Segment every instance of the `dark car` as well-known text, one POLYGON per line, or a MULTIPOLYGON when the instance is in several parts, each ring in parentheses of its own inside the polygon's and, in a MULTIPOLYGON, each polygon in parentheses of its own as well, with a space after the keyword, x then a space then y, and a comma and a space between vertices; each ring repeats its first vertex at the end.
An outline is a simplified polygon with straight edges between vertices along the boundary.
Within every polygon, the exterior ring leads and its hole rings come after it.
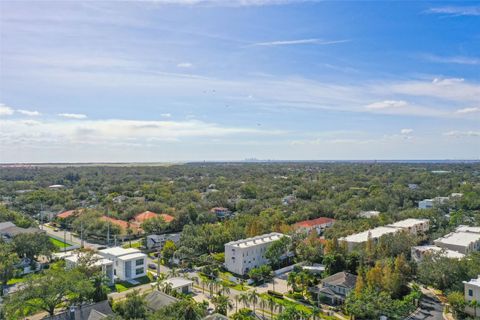
POLYGON ((153 263, 149 263, 148 266, 148 268, 156 270, 157 268, 157 266, 153 263))

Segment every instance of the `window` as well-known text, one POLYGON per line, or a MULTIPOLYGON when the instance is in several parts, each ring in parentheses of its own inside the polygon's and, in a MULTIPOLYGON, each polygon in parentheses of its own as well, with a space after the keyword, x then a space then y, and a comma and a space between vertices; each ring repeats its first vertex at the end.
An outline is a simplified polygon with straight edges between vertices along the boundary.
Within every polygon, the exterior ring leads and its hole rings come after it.
POLYGON ((473 295, 473 290, 471 289, 468 290, 468 294, 471 298, 473 295))
POLYGON ((135 266, 140 266, 144 264, 144 259, 140 259, 136 260, 135 264, 137 265, 135 266))
POLYGON ((143 268, 139 268, 135 270, 135 274, 137 275, 142 274, 144 273, 144 269, 143 268))

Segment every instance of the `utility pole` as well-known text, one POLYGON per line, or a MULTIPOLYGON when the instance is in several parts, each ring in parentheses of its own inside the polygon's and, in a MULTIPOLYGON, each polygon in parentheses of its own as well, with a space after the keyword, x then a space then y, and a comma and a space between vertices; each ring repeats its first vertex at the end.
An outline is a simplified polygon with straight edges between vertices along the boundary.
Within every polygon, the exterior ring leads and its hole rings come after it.
POLYGON ((63 244, 64 248, 64 254, 66 251, 66 247, 67 249, 66 242, 66 227, 67 227, 65 224, 64 235, 64 246, 63 244))
POLYGON ((157 281, 160 277, 160 259, 161 257, 160 246, 157 250, 157 281))
POLYGON ((81 221, 80 234, 81 244, 81 248, 85 247, 84 246, 83 233, 83 221, 81 221))

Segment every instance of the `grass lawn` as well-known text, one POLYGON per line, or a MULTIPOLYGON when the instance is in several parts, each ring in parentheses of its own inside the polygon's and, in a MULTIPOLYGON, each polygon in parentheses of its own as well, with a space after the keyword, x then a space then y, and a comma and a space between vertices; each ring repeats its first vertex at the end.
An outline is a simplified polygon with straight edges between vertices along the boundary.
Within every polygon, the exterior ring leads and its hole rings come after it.
POLYGON ((144 277, 136 278, 134 280, 139 282, 139 284, 138 285, 134 285, 129 282, 125 281, 117 281, 115 284, 115 291, 118 292, 122 292, 134 287, 141 285, 150 283, 151 281, 149 277, 147 276, 142 276, 144 277))
POLYGON ((303 311, 310 315, 312 313, 311 308, 308 307, 302 304, 286 299, 282 299, 271 296, 266 293, 259 294, 261 295, 259 296, 265 300, 267 300, 268 296, 273 297, 273 298, 276 303, 281 305, 285 307, 293 306, 298 310, 303 311))
POLYGON ((10 279, 7 283, 7 285, 13 285, 15 284, 24 282, 27 279, 24 277, 20 277, 18 278, 14 278, 10 279))
POLYGON ((49 239, 57 249, 63 249, 71 246, 71 244, 64 242, 52 237, 49 238, 49 239))
POLYGON ((140 248, 142 246, 142 242, 140 241, 135 241, 137 242, 132 242, 131 245, 131 247, 129 242, 124 243, 122 246, 124 248, 140 248))

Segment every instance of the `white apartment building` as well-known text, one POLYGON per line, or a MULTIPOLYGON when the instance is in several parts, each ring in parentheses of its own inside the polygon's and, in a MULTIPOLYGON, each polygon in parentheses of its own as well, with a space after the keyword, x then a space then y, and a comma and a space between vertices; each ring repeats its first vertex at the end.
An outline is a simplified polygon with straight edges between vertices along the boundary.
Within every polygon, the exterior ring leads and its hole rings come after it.
POLYGON ((141 252, 137 249, 129 248, 125 249, 120 247, 114 247, 101 250, 97 253, 103 257, 113 262, 114 274, 115 277, 122 281, 129 280, 141 277, 147 275, 147 265, 146 261, 147 255, 141 252))
POLYGON ((254 237, 231 242, 225 244, 225 266, 227 270, 236 274, 243 275, 252 269, 268 263, 268 260, 264 256, 268 246, 273 242, 281 239, 284 235, 280 233, 270 233, 254 237))
POLYGON ((434 244, 439 247, 459 252, 464 254, 468 254, 475 251, 480 251, 480 227, 458 226, 456 231, 448 234, 434 241, 434 244))
POLYGON ((429 229, 430 224, 430 220, 428 219, 413 219, 412 218, 408 219, 402 220, 392 224, 388 225, 388 227, 399 228, 397 229, 402 229, 409 232, 410 233, 415 235, 419 233, 424 233, 428 231, 429 229))
POLYGON ((474 300, 478 302, 480 302, 480 274, 477 279, 473 279, 469 281, 468 282, 464 281, 465 300, 467 302, 467 306, 465 310, 466 312, 467 313, 473 316, 479 316, 480 314, 480 307, 477 307, 475 311, 472 307, 468 306, 469 303, 474 300))
POLYGON ((380 238, 385 235, 390 234, 394 234, 403 230, 415 235, 420 232, 428 231, 429 227, 429 221, 426 219, 407 219, 388 225, 379 227, 345 237, 338 239, 341 241, 347 242, 348 250, 352 250, 358 245, 366 243, 370 237, 375 243, 380 238))

